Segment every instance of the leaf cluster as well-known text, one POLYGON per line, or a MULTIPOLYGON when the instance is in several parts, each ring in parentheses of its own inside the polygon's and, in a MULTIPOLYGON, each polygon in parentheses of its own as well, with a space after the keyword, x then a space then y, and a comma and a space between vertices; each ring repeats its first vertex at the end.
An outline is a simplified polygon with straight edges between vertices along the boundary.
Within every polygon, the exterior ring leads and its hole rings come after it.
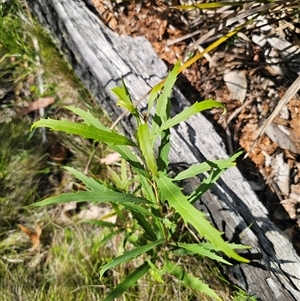
MULTIPOLYGON (((92 202, 97 204, 108 202, 112 205, 119 218, 130 226, 132 235, 127 235, 128 241, 132 245, 132 249, 115 258, 110 262, 101 267, 99 272, 101 277, 109 270, 119 265, 139 257, 143 258, 143 263, 139 266, 111 291, 104 300, 113 300, 131 287, 150 270, 160 276, 167 274, 171 275, 193 290, 202 292, 217 300, 221 300, 209 286, 177 264, 174 258, 200 255, 227 264, 231 264, 221 255, 243 262, 249 261, 236 253, 235 249, 242 249, 247 247, 228 243, 222 237, 222 233, 213 227, 207 219, 205 214, 196 209, 193 204, 220 176, 229 167, 234 166, 235 155, 225 160, 208 161, 191 166, 177 175, 173 178, 168 174, 171 128, 195 114, 213 107, 224 108, 222 104, 213 100, 197 102, 174 117, 170 116, 170 95, 180 69, 179 62, 169 74, 164 83, 152 89, 148 99, 148 110, 146 116, 139 113, 128 92, 124 82, 121 87, 117 87, 112 90, 119 97, 118 105, 126 109, 135 117, 137 124, 135 135, 135 141, 119 134, 105 126, 89 112, 75 107, 66 107, 82 118, 82 123, 75 123, 64 120, 42 119, 34 123, 32 128, 43 127, 78 135, 104 143, 120 154, 123 159, 129 163, 137 176, 139 189, 134 193, 115 191, 100 183, 94 178, 88 176, 70 167, 63 167, 85 184, 86 190, 73 193, 68 193, 49 198, 36 204, 38 206, 61 203, 72 201, 79 202, 92 202), (208 173, 207 177, 191 195, 186 196, 177 184, 181 180, 196 176, 204 172, 208 173), (177 229, 180 224, 192 226, 199 238, 199 243, 186 242, 182 237, 178 238, 177 229), (124 211, 130 212, 134 222, 128 222, 128 214, 124 216, 124 211)), ((121 226, 126 235, 129 226, 121 226)), ((102 224, 108 226, 116 226, 106 223, 102 224)))

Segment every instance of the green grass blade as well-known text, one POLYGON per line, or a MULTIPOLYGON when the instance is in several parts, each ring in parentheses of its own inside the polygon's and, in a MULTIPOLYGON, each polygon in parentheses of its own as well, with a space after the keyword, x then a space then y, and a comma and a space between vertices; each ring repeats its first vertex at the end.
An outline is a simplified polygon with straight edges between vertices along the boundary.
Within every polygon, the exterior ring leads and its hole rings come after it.
POLYGON ((101 267, 100 272, 100 277, 102 277, 105 272, 106 271, 118 265, 126 262, 143 254, 145 254, 150 250, 164 242, 161 238, 160 240, 150 243, 146 245, 140 246, 136 248, 129 251, 123 252, 125 253, 120 256, 119 256, 109 263, 101 267))
POLYGON ((160 172, 159 174, 159 178, 156 179, 159 190, 164 198, 164 199, 168 201, 169 205, 175 209, 177 213, 179 213, 185 222, 190 224, 196 229, 199 234, 207 239, 212 243, 216 250, 219 250, 225 253, 228 257, 233 258, 238 261, 244 262, 248 262, 250 261, 239 255, 230 248, 226 242, 221 238, 222 233, 215 229, 206 218, 204 213, 201 212, 192 205, 188 200, 186 196, 182 193, 180 188, 173 183, 171 179, 166 176, 165 174, 160 172))
POLYGON ((57 196, 48 198, 42 201, 30 205, 31 207, 35 207, 48 205, 53 204, 64 203, 73 201, 78 203, 83 202, 92 202, 97 204, 102 203, 108 202, 117 203, 129 202, 136 203, 150 203, 145 198, 135 197, 129 194, 122 193, 111 191, 105 191, 107 192, 102 191, 98 192, 99 191, 80 191, 75 193, 67 193, 61 194, 57 196))
POLYGON ((108 242, 112 240, 112 238, 120 234, 125 231, 122 229, 118 230, 112 232, 107 235, 98 243, 97 247, 99 248, 107 244, 108 242))
POLYGON ((153 175, 157 175, 157 165, 150 137, 149 131, 148 124, 141 124, 138 126, 137 133, 137 137, 141 151, 145 160, 147 168, 153 175))
POLYGON ((109 145, 125 145, 136 146, 136 144, 132 141, 126 137, 118 134, 114 132, 107 132, 109 131, 99 129, 91 125, 81 124, 64 120, 42 119, 33 124, 31 128, 42 127, 47 127, 53 130, 62 131, 71 134, 76 134, 88 139, 92 139, 103 142, 109 145))
POLYGON ((112 301, 116 298, 120 296, 127 290, 131 287, 144 275, 149 271, 150 267, 150 265, 146 262, 125 278, 121 283, 116 286, 114 290, 109 293, 102 301, 112 301))
POLYGON ((233 265, 215 253, 210 250, 214 248, 213 247, 211 244, 212 248, 208 249, 205 244, 196 244, 178 243, 174 243, 173 245, 182 248, 173 252, 176 254, 184 254, 186 253, 181 251, 187 250, 188 252, 188 254, 198 254, 202 256, 210 258, 217 261, 228 265, 233 265))
POLYGON ((215 299, 215 300, 222 301, 222 300, 208 285, 204 283, 199 279, 188 273, 182 268, 174 263, 173 263, 168 260, 166 260, 165 265, 167 272, 168 272, 178 279, 185 285, 190 288, 201 292, 215 299))
POLYGON ((63 168, 71 173, 78 179, 84 183, 88 188, 94 191, 109 191, 109 189, 103 185, 92 178, 87 176, 81 172, 80 172, 75 169, 71 167, 64 166, 63 168))

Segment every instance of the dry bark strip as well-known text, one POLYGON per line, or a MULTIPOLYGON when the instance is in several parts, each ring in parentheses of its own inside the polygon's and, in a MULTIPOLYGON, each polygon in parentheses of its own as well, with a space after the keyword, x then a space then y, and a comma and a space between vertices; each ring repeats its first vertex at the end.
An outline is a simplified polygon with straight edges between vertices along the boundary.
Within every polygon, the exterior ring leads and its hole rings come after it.
MULTIPOLYGON (((33 13, 39 20, 44 27, 50 31, 57 44, 73 67, 77 75, 110 115, 113 120, 122 113, 121 109, 116 107, 116 99, 110 89, 120 84, 120 77, 123 76, 130 92, 134 99, 138 99, 166 75, 167 69, 163 62, 159 59, 152 49, 150 43, 142 37, 135 38, 119 36, 105 27, 95 14, 87 8, 84 2, 77 0, 32 0, 27 2, 33 13)), ((198 207, 209 213, 212 223, 218 227, 229 241, 240 242, 252 246, 252 250, 244 252, 244 256, 252 259, 251 264, 237 264, 232 268, 227 270, 232 280, 249 293, 256 295, 259 299, 267 301, 276 300, 300 300, 300 261, 289 240, 268 218, 268 213, 237 168, 231 168, 222 177, 218 184, 201 198, 198 207)), ((215 159, 228 157, 220 138, 210 123, 201 115, 197 115, 176 127, 172 132, 172 149, 170 155, 170 162, 185 162, 190 164, 208 159, 215 159)), ((174 112, 179 112, 189 104, 178 89, 174 89, 173 108, 174 112)), ((122 120, 119 130, 131 136, 133 135, 133 118, 127 117, 122 120)), ((196 185, 197 179, 184 183, 185 190, 190 191, 196 185)), ((139 105, 146 108, 146 100, 139 105)))

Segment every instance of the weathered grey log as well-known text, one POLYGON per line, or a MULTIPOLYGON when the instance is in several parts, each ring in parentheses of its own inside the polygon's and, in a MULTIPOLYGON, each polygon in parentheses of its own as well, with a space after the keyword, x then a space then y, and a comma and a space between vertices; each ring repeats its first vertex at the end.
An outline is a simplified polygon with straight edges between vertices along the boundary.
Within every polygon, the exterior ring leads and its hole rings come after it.
MULTIPOLYGON (((123 76, 130 93, 134 99, 138 99, 154 85, 167 74, 167 68, 154 52, 149 42, 142 37, 136 38, 118 36, 103 25, 96 15, 91 12, 81 0, 32 0, 28 2, 33 13, 39 20, 43 26, 51 32, 57 45, 61 49, 83 83, 93 94, 114 120, 122 113, 121 109, 116 107, 116 99, 110 89, 120 84, 120 77, 123 76)), ((252 259, 252 264, 237 264, 228 271, 232 281, 250 293, 265 301, 278 300, 300 300, 300 260, 287 237, 268 219, 268 213, 237 168, 232 168, 223 175, 221 180, 207 193, 203 196, 198 206, 209 213, 212 223, 225 233, 226 239, 237 242, 242 231, 246 229, 239 241, 253 247, 243 255, 252 259)), ((227 157, 222 141, 212 126, 200 113, 172 130, 172 149, 170 155, 170 162, 185 162, 189 164, 209 159, 215 159, 227 157)), ((174 89, 173 110, 177 113, 189 104, 178 89, 174 89)), ((132 118, 127 117, 122 120, 119 129, 129 135, 133 134, 132 118)), ((190 191, 198 184, 190 182, 184 184, 186 191, 190 191)), ((146 99, 139 105, 146 108, 146 99)))

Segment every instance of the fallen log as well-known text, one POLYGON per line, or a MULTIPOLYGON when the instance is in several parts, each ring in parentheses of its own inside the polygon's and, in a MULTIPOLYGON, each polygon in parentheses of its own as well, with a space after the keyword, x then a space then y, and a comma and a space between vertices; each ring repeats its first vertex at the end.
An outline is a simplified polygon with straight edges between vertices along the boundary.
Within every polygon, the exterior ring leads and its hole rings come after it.
MULTIPOLYGON (((148 41, 142 37, 135 38, 120 36, 108 29, 92 11, 88 9, 84 2, 77 0, 68 1, 62 0, 30 0, 28 4, 33 14, 39 21, 52 35, 54 40, 74 69, 77 75, 83 83, 92 93, 114 121, 123 111, 115 105, 117 100, 110 90, 121 83, 120 79, 122 75, 131 95, 136 101, 167 74, 167 69, 164 63, 157 57, 148 41)), ((232 168, 227 171, 213 188, 202 197, 197 206, 203 210, 209 213, 211 221, 223 233, 227 240, 252 246, 252 249, 242 254, 252 260, 250 264, 237 264, 226 270, 232 281, 250 294, 254 295, 261 300, 283 300, 287 301, 300 300, 300 260, 287 236, 276 227, 268 218, 268 212, 237 168, 232 168)), ((214 160, 227 157, 224 144, 209 121, 199 114, 182 123, 171 131, 172 147, 170 154, 170 163, 183 162, 190 164, 208 159, 214 160)), ((179 89, 175 88, 172 102, 174 113, 179 112, 185 107, 189 105, 188 101, 184 98, 179 89)), ((119 130, 132 137, 134 125, 129 115, 120 121, 119 130)), ((199 179, 194 179, 183 184, 187 193, 191 192, 199 179)), ((145 99, 139 104, 139 108, 145 108, 147 103, 145 99)), ((177 164, 173 164, 175 170, 177 164)))

